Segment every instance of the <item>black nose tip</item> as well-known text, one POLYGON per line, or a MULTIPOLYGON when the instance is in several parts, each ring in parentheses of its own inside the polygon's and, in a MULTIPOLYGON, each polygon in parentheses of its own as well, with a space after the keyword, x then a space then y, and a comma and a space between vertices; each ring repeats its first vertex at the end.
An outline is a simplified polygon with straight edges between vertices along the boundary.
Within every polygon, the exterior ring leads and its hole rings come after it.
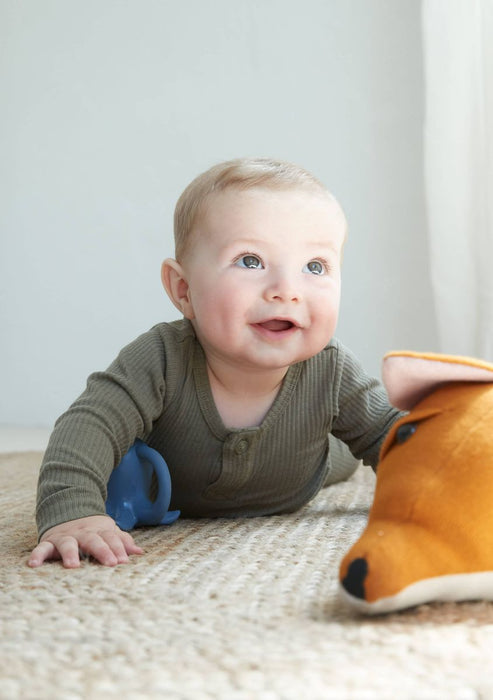
POLYGON ((354 559, 349 566, 347 574, 342 583, 343 586, 348 593, 353 596, 365 600, 365 595, 364 582, 368 572, 368 565, 366 559, 362 558, 354 559))

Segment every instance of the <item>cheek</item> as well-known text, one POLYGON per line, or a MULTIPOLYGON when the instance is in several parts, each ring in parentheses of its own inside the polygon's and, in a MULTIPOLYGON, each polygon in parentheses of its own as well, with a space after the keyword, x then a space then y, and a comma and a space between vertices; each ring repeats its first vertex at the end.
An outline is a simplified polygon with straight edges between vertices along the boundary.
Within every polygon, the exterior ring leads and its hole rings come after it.
POLYGON ((334 282, 335 283, 330 283, 322 290, 320 290, 311 297, 311 305, 313 310, 321 317, 333 318, 333 316, 338 314, 340 301, 340 285, 334 282))
POLYGON ((251 299, 254 292, 252 288, 252 284, 246 284, 244 279, 237 275, 225 275, 218 279, 214 280, 204 292, 210 297, 217 306, 223 309, 243 307, 251 299))
POLYGON ((320 335, 327 334, 331 336, 334 330, 338 320, 339 311, 340 295, 339 289, 335 288, 328 294, 324 294, 313 300, 312 309, 313 317, 320 329, 320 335))
POLYGON ((245 290, 238 284, 226 278, 222 278, 214 280, 210 279, 206 283, 199 285, 194 289, 193 300, 193 305, 195 313, 200 321, 212 326, 218 325, 223 321, 225 322, 233 316, 241 314, 241 309, 244 308, 248 295, 245 290))

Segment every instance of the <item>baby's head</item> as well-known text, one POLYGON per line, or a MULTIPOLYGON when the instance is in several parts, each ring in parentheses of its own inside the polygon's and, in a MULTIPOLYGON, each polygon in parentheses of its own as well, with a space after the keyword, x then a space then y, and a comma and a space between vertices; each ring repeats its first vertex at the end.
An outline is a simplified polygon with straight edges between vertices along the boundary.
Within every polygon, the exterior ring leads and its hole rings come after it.
POLYGON ((340 206, 324 185, 308 172, 293 164, 266 159, 238 159, 217 165, 197 177, 186 189, 178 201, 175 212, 175 234, 176 258, 163 262, 162 277, 164 286, 173 303, 192 323, 208 359, 248 369, 280 369, 317 354, 330 341, 337 322, 340 297, 340 269, 347 222, 340 206))
POLYGON ((191 246, 196 226, 208 205, 212 202, 215 195, 228 190, 245 191, 256 189, 263 189, 275 191, 288 190, 317 194, 337 205, 336 201, 325 185, 309 172, 297 165, 289 162, 266 158, 241 158, 219 163, 196 177, 184 190, 175 207, 174 220, 175 257, 180 263, 191 246))

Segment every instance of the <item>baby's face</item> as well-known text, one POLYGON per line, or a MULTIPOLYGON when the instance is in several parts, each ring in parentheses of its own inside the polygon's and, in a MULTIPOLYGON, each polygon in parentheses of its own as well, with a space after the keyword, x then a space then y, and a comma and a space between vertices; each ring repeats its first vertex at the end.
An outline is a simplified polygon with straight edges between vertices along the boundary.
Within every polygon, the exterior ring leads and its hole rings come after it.
POLYGON ((294 190, 275 191, 260 188, 246 191, 228 190, 212 197, 194 231, 191 249, 182 264, 189 284, 190 312, 186 314, 191 320, 207 356, 237 367, 280 370, 314 355, 323 349, 333 335, 337 322, 340 299, 340 270, 346 223, 342 211, 336 201, 317 193, 294 190))

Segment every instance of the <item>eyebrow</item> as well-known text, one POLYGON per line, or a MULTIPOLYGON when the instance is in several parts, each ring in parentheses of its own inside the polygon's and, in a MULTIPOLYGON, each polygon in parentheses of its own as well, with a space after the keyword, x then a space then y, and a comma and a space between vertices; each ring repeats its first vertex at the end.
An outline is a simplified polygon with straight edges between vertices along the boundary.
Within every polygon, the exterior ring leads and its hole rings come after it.
POLYGON ((338 255, 341 253, 343 246, 338 247, 331 242, 326 242, 314 241, 308 244, 309 246, 313 246, 313 250, 320 249, 324 250, 329 249, 333 254, 338 255))
POLYGON ((258 246, 266 244, 265 240, 256 238, 246 238, 241 237, 243 238, 234 239, 231 243, 232 244, 239 245, 237 244, 246 245, 258 246))
POLYGON ((331 242, 316 241, 312 241, 307 244, 315 248, 319 247, 320 248, 324 247, 328 247, 334 250, 334 251, 338 251, 335 245, 331 242))
MULTIPOLYGON (((247 245, 258 246, 266 244, 265 240, 256 238, 240 238, 230 242, 233 245, 247 245)), ((330 248, 335 253, 339 252, 337 246, 330 241, 323 241, 320 240, 316 241, 308 241, 307 246, 315 248, 330 248)))

